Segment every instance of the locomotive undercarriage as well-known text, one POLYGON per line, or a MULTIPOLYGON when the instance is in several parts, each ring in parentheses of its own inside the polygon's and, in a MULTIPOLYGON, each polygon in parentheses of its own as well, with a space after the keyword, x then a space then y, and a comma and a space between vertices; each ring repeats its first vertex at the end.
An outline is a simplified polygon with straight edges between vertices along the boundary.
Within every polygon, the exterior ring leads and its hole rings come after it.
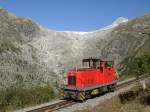
POLYGON ((108 92, 113 92, 115 89, 115 84, 110 84, 112 85, 108 85, 101 87, 88 90, 82 90, 84 91, 79 90, 81 91, 77 90, 65 89, 65 91, 63 92, 65 92, 63 97, 65 98, 63 99, 69 100, 84 101, 84 100, 92 98, 96 96, 101 95, 108 92))

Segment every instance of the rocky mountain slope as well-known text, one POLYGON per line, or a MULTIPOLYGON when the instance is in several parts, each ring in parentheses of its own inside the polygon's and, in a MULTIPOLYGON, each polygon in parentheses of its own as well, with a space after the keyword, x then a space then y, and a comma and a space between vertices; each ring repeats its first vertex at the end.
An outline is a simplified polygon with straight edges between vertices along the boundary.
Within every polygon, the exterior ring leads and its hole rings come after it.
POLYGON ((145 55, 150 55, 150 14, 148 14, 141 17, 138 17, 133 20, 128 22, 125 24, 121 24, 112 31, 111 34, 112 39, 107 44, 103 49, 102 51, 102 55, 105 57, 115 59, 113 60, 118 60, 119 63, 127 64, 127 66, 129 66, 133 59, 137 57, 139 57, 145 55))
POLYGON ((119 18, 109 26, 99 30, 91 32, 63 32, 51 30, 45 28, 39 25, 28 18, 19 17, 3 9, 0 9, 0 70, 0 87, 21 86, 27 87, 39 85, 43 86, 48 84, 52 84, 54 85, 62 80, 65 72, 69 69, 81 66, 81 61, 83 58, 94 57, 105 59, 107 58, 116 61, 116 65, 126 59, 130 57, 141 55, 144 52, 149 52, 150 48, 150 40, 146 34, 145 35, 137 33, 130 32, 130 30, 150 30, 150 14, 140 17, 128 22, 128 20, 124 18, 119 18))

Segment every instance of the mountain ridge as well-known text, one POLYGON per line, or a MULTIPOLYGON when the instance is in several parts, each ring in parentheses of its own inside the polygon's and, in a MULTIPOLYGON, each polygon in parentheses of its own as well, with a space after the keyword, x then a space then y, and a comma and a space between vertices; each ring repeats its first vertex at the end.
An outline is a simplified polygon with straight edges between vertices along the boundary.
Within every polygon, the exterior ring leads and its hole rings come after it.
POLYGON ((136 56, 148 51, 150 49, 148 45, 149 41, 146 34, 145 36, 135 33, 131 33, 130 30, 137 29, 143 30, 146 28, 150 29, 150 15, 140 17, 133 20, 127 21, 127 19, 121 18, 115 21, 114 22, 115 26, 111 25, 103 29, 104 30, 100 29, 96 31, 91 33, 87 33, 83 34, 77 33, 58 31, 48 29, 42 26, 28 18, 18 17, 3 9, 0 9, 0 56, 0 70, 0 88, 7 88, 11 86, 19 86, 28 87, 40 85, 40 86, 61 84, 60 82, 65 79, 65 74, 69 69, 81 67, 81 59, 86 58, 93 57, 105 59, 115 60, 115 65, 116 65, 124 61, 126 58, 136 56), (140 49, 141 50, 135 50, 140 49))
POLYGON ((104 30, 111 28, 113 28, 119 25, 120 24, 125 23, 129 21, 127 18, 122 17, 118 17, 115 21, 113 21, 111 25, 106 26, 97 30, 85 32, 83 31, 56 31, 59 32, 63 32, 77 34, 82 34, 80 35, 92 33, 99 31, 104 30))

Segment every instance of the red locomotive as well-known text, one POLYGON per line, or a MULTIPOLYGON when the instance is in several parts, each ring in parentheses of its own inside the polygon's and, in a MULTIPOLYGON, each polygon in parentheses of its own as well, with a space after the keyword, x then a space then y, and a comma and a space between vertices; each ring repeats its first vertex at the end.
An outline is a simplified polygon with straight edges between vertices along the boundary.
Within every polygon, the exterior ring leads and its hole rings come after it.
POLYGON ((100 59, 96 59, 90 58, 88 59, 83 59, 83 65, 84 67, 82 68, 68 71, 67 76, 67 83, 68 83, 64 88, 64 98, 67 99, 71 99, 80 100, 82 101, 96 95, 98 95, 105 91, 114 91, 115 86, 116 84, 115 75, 114 62, 112 61, 104 61, 100 59))

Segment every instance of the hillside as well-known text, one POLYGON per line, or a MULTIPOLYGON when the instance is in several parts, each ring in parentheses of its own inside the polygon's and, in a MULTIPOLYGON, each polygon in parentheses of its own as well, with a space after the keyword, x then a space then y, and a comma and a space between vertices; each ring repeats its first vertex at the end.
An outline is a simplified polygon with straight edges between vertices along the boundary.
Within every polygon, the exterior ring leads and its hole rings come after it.
POLYGON ((82 32, 56 31, 45 28, 34 22, 28 18, 18 17, 4 9, 0 9, 0 70, 0 88, 7 88, 11 86, 17 86, 28 87, 40 85, 40 86, 49 85, 54 85, 57 83, 61 84, 62 80, 67 70, 73 68, 81 66, 81 61, 83 58, 94 57, 98 57, 98 58, 115 60, 116 65, 125 60, 133 57, 142 55, 144 52, 148 53, 150 49, 150 40, 147 35, 140 34, 135 32, 130 32, 130 30, 146 30, 150 31, 150 15, 148 14, 144 16, 136 18, 130 21, 124 18, 119 18, 114 22, 110 25, 102 29, 96 31, 90 32, 82 32))
MULTIPOLYGON (((102 51, 103 58, 104 57, 111 58, 117 61, 118 59, 119 63, 117 64, 121 63, 127 66, 127 70, 126 74, 132 74, 130 73, 129 73, 128 69, 133 68, 131 69, 135 69, 132 64, 135 58, 141 57, 142 57, 145 55, 146 55, 150 56, 150 15, 148 14, 141 17, 138 17, 133 20, 130 21, 126 24, 122 24, 115 28, 111 34, 112 38, 104 48, 102 51)), ((144 60, 144 57, 143 59, 141 58, 141 60, 144 60)))

